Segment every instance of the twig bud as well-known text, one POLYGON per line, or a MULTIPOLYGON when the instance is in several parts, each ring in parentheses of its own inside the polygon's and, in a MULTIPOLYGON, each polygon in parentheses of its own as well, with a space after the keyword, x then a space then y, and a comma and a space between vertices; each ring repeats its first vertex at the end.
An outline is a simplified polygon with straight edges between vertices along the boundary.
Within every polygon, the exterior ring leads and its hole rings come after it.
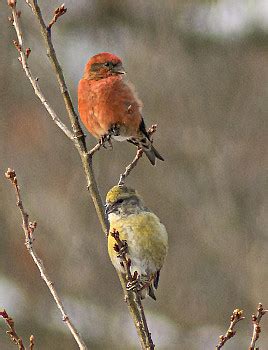
POLYGON ((14 40, 13 39, 13 43, 16 48, 20 53, 21 50, 21 46, 18 41, 14 40))
POLYGON ((15 8, 16 4, 16 0, 7 0, 8 7, 9 5, 11 8, 15 8))
POLYGON ((31 49, 29 48, 27 48, 25 52, 27 58, 28 58, 31 52, 31 49))
POLYGON ((10 168, 9 167, 5 173, 5 177, 8 179, 12 179, 11 180, 15 178, 16 176, 16 175, 15 171, 10 168))

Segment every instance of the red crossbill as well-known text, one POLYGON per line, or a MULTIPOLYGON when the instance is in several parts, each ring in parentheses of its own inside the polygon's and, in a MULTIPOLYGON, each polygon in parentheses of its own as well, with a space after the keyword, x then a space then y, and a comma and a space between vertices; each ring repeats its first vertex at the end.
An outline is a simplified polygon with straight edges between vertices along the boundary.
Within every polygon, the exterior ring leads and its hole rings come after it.
MULTIPOLYGON (((114 186, 108 193, 106 197, 106 212, 110 227, 110 231, 116 230, 119 234, 120 239, 127 242, 127 254, 132 262, 130 268, 132 274, 137 273, 140 285, 140 292, 142 299, 147 295, 156 300, 154 291, 158 286, 160 270, 162 267, 167 253, 168 245, 168 236, 165 227, 160 221, 158 217, 145 206, 142 199, 135 190, 125 186, 114 186)), ((115 246, 116 241, 110 232, 108 238, 108 251, 112 262, 117 271, 124 273, 124 270, 121 265, 115 246)))
POLYGON ((156 158, 163 160, 162 156, 158 152, 153 146, 149 136, 141 113, 142 105, 135 92, 134 87, 123 79, 125 72, 120 58, 110 53, 101 53, 92 57, 86 64, 83 78, 80 80, 78 88, 78 107, 81 119, 88 131, 102 143, 111 139, 122 141, 126 140, 142 149, 152 164, 155 165, 156 158))

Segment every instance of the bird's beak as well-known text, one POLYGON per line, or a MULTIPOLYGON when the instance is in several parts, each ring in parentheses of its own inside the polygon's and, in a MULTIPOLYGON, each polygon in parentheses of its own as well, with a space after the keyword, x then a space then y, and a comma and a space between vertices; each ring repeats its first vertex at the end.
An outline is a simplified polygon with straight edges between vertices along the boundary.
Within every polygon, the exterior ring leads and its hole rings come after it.
POLYGON ((118 64, 112 68, 113 73, 120 74, 126 74, 126 72, 123 66, 121 65, 123 64, 118 64))

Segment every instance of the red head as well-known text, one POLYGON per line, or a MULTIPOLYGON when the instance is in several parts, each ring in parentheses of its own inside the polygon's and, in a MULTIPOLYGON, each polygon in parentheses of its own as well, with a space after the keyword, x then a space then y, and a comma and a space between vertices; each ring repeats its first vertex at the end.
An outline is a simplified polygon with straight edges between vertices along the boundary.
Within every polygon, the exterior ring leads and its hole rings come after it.
POLYGON ((121 59, 117 56, 113 54, 105 52, 98 54, 94 56, 87 62, 84 73, 84 77, 85 79, 96 80, 104 79, 110 76, 116 75, 125 74, 125 72, 123 68, 121 59))

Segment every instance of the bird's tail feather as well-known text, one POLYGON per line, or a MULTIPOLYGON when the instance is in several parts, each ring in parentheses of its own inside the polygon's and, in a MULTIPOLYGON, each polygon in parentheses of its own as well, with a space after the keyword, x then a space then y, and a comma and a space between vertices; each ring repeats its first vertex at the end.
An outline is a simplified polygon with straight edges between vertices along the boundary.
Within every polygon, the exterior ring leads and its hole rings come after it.
POLYGON ((127 141, 141 148, 142 149, 152 165, 155 165, 156 159, 156 158, 162 161, 164 161, 164 159, 159 153, 153 146, 151 141, 147 138, 140 139, 132 138, 131 138, 127 140, 127 141))
POLYGON ((159 152, 155 149, 151 143, 147 142, 147 143, 145 146, 142 142, 141 147, 142 149, 153 166, 154 164, 155 166, 156 158, 160 160, 164 161, 163 157, 159 154, 159 152))
POLYGON ((152 299, 156 300, 155 292, 158 286, 160 274, 160 270, 157 271, 151 275, 147 276, 146 275, 142 275, 140 279, 141 285, 141 289, 140 287, 139 292, 141 299, 144 299, 147 295, 151 297, 152 299))

